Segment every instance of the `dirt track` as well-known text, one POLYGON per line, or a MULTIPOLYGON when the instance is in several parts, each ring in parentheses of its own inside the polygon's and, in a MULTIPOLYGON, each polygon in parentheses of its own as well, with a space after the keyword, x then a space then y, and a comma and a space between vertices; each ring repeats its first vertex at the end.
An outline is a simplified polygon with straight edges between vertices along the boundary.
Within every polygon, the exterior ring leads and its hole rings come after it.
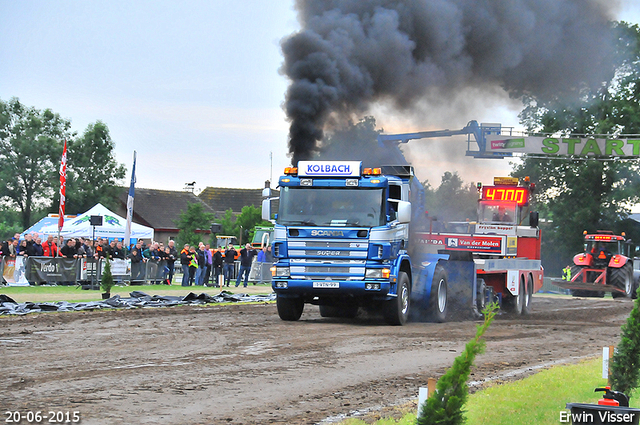
MULTIPOLYGON (((373 319, 338 320, 321 318, 317 307, 307 305, 300 322, 283 322, 278 318, 274 304, 264 304, 71 313, 53 313, 0 318, 0 364, 4 373, 0 389, 1 411, 79 411, 83 424, 148 423, 179 424, 311 424, 355 410, 377 409, 417 397, 418 386, 426 386, 427 377, 439 377, 475 331, 476 322, 416 323, 393 328, 373 319)), ((532 315, 518 319, 500 316, 487 333, 487 353, 478 358, 473 380, 495 377, 513 370, 526 373, 529 368, 554 361, 568 361, 600 353, 603 345, 617 344, 620 328, 632 308, 632 300, 547 298, 534 297, 532 315)))

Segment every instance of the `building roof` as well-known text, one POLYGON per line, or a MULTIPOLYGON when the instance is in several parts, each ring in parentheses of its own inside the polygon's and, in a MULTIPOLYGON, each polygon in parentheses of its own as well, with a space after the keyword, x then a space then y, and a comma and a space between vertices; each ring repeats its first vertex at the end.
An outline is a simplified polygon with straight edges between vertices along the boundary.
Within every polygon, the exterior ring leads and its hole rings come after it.
MULTIPOLYGON (((262 188, 258 189, 245 189, 231 188, 207 187, 197 196, 206 203, 221 216, 224 212, 230 208, 234 213, 239 214, 244 206, 252 205, 257 208, 261 208, 262 200, 262 188)), ((272 196, 277 196, 277 191, 272 190, 272 196)))
MULTIPOLYGON (((176 222, 179 218, 181 213, 186 211, 189 203, 201 203, 205 211, 211 213, 215 213, 207 204, 191 192, 185 191, 175 191, 137 188, 135 189, 134 212, 133 221, 157 229, 173 229, 177 230, 177 226, 176 222)), ((122 188, 118 197, 121 204, 126 210, 126 206, 128 195, 128 188, 122 188)))

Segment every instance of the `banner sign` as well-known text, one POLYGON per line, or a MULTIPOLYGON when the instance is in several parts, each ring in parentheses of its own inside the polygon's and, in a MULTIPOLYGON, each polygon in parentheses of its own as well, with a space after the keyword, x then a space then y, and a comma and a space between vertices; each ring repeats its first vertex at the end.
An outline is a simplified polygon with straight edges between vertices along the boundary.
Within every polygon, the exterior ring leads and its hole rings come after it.
POLYGON ((417 235, 420 239, 420 243, 439 246, 444 250, 459 251, 467 251, 480 252, 488 254, 506 255, 506 246, 505 241, 506 237, 500 236, 474 236, 446 234, 440 234, 418 233, 417 235))
POLYGON ((486 135, 486 152, 507 152, 542 155, 557 156, 628 157, 640 157, 640 138, 623 138, 619 139, 590 137, 582 138, 542 137, 519 137, 495 135, 486 135))
POLYGON ((29 281, 34 282, 75 282, 78 274, 78 260, 74 259, 43 257, 28 257, 27 266, 27 276, 29 281))
MULTIPOLYGON (((111 265, 111 272, 113 276, 116 280, 120 280, 123 278, 129 278, 131 274, 131 259, 114 259, 110 260, 111 265)), ((105 262, 101 260, 100 265, 100 274, 100 279, 104 271, 105 262)))
POLYGON ((19 256, 15 258, 5 257, 3 273, 3 277, 6 282, 8 286, 28 286, 29 284, 26 275, 25 264, 26 260, 23 256, 19 256))

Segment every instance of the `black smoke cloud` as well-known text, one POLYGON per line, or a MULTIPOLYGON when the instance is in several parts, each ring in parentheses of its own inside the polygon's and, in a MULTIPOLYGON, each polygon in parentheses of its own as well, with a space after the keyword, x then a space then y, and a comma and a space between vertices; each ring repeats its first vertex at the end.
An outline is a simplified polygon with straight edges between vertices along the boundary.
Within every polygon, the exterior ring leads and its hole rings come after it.
POLYGON ((606 79, 611 71, 606 64, 613 40, 606 3, 592 0, 296 0, 301 30, 284 39, 281 44, 285 60, 280 71, 290 79, 284 106, 290 124, 289 145, 293 163, 312 157, 327 127, 362 116, 375 102, 385 102, 400 111, 409 110, 426 96, 432 97, 435 91, 444 103, 449 97, 458 96, 467 88, 500 87, 513 97, 531 95, 541 98, 556 96, 576 96, 582 83, 593 85, 606 79))

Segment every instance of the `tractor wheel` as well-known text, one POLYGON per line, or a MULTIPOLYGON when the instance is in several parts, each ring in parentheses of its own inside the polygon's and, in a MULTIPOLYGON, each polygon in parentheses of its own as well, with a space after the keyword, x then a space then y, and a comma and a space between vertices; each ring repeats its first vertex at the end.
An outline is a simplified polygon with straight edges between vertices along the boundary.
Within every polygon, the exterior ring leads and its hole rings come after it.
POLYGON ((385 302, 384 317, 386 322, 391 325, 401 325, 405 324, 409 317, 410 301, 410 284, 408 275, 404 272, 400 272, 398 276, 397 291, 397 297, 385 302))
POLYGON ((612 292, 612 297, 615 298, 623 297, 630 298, 632 297, 633 287, 633 269, 628 261, 625 265, 619 268, 615 268, 609 269, 610 277, 610 284, 620 289, 624 290, 624 293, 618 292, 612 292))
POLYGON ((276 301, 278 314, 281 319, 285 321, 295 321, 299 320, 303 311, 304 307, 304 303, 303 299, 299 297, 293 298, 287 298, 277 295, 276 301))
POLYGON ((432 321, 441 323, 445 322, 447 318, 448 302, 448 290, 447 275, 444 269, 440 266, 436 266, 432 282, 429 303, 429 313, 432 321))
POLYGON ((523 307, 522 314, 525 315, 529 314, 531 311, 531 304, 534 287, 532 274, 527 277, 526 290, 523 300, 523 307))
MULTIPOLYGON (((502 300, 504 310, 508 313, 516 315, 520 315, 523 313, 524 299, 526 296, 525 284, 523 275, 520 279, 518 295, 514 296, 508 293, 502 300)), ((507 291, 505 288, 505 294, 507 291)))

